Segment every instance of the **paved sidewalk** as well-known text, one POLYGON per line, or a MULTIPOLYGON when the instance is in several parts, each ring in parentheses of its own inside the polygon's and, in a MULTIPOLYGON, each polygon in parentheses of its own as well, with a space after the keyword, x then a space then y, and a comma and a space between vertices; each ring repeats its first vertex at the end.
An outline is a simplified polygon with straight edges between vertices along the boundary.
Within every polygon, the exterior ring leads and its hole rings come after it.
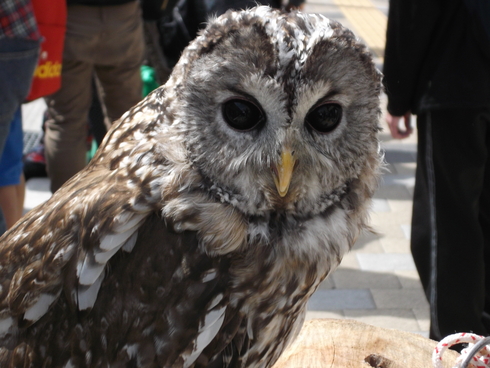
MULTIPOLYGON (((404 141, 392 141, 386 129, 379 134, 387 161, 387 168, 375 197, 372 216, 372 225, 377 234, 364 234, 355 245, 353 249, 344 259, 337 271, 323 283, 309 304, 308 318, 351 318, 378 326, 419 333, 428 337, 429 321, 429 310, 410 254, 409 243, 412 199, 416 153, 416 134, 404 141)), ((376 57, 376 64, 381 68, 383 52, 382 47, 388 0, 307 0, 305 11, 322 13, 328 17, 339 21, 360 36, 372 49, 376 57)), ((35 179, 28 180, 25 207, 27 211, 50 197, 48 179, 35 179)), ((24 106, 25 131, 39 131, 44 107, 42 100, 24 106)), ((383 115, 381 125, 385 127, 383 115)), ((382 101, 382 107, 386 106, 386 102, 382 101)))

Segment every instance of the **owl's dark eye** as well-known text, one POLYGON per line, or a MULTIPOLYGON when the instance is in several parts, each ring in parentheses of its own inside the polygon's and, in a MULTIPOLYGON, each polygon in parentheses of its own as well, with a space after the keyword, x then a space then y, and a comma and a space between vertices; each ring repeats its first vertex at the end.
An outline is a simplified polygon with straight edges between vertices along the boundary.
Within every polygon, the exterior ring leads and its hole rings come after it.
POLYGON ((305 121, 312 128, 317 131, 321 133, 327 133, 333 131, 337 127, 341 120, 342 116, 342 109, 340 105, 333 103, 326 103, 315 108, 307 114, 305 121))
POLYGON ((253 103, 249 101, 241 99, 233 99, 224 103, 222 109, 224 119, 228 125, 237 130, 242 131, 247 131, 253 129, 264 121, 264 116, 260 108, 253 103))

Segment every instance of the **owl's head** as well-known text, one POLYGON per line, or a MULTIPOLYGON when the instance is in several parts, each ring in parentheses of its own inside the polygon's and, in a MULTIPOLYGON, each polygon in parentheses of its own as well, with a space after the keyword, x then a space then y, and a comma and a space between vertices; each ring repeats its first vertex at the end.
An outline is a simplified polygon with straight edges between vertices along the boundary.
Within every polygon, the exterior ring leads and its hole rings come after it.
POLYGON ((350 193, 359 191, 354 197, 373 195, 380 160, 377 140, 381 78, 367 50, 351 32, 336 22, 319 15, 311 15, 298 12, 286 13, 264 6, 240 12, 229 12, 211 21, 207 27, 184 52, 165 88, 174 97, 169 109, 174 123, 185 137, 186 149, 193 168, 201 175, 204 189, 220 200, 231 204, 246 214, 260 216, 272 211, 290 213, 300 216, 307 216, 321 212, 350 193))

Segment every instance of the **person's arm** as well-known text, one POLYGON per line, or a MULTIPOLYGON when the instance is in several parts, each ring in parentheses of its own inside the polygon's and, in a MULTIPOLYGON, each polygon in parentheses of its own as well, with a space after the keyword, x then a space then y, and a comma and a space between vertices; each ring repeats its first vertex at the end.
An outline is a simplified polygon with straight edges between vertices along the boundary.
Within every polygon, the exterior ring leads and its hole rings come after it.
POLYGON ((409 137, 413 131, 411 123, 411 113, 410 111, 401 116, 394 116, 387 112, 386 117, 386 121, 390 130, 392 137, 396 139, 403 139, 409 137))
POLYGON ((407 111, 412 110, 417 103, 416 99, 419 97, 421 86, 428 82, 426 73, 428 57, 431 52, 431 48, 439 20, 441 5, 441 0, 390 0, 390 4, 387 28, 385 54, 383 70, 384 76, 383 80, 388 98, 388 110, 391 115, 399 117, 405 115, 407 111))

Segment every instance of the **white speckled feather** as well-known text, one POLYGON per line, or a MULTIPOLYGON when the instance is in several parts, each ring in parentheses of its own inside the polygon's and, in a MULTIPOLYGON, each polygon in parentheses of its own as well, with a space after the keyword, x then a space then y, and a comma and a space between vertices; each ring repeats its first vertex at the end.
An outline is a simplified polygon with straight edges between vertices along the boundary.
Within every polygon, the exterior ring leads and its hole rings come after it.
POLYGON ((89 286, 85 286, 81 285, 78 287, 77 294, 77 299, 78 307, 80 311, 88 309, 93 307, 96 301, 98 293, 100 289, 102 282, 104 278, 104 273, 101 273, 94 283, 89 286))
POLYGON ((24 319, 32 322, 36 321, 40 318, 47 312, 49 308, 58 297, 60 293, 54 294, 56 295, 50 294, 41 294, 36 302, 32 306, 28 308, 24 314, 24 319))
POLYGON ((206 314, 205 319, 203 324, 200 328, 196 339, 194 342, 194 347, 190 355, 183 355, 184 363, 183 368, 189 368, 195 361, 212 340, 216 337, 221 327, 224 320, 225 316, 226 307, 222 307, 211 311, 206 314))

